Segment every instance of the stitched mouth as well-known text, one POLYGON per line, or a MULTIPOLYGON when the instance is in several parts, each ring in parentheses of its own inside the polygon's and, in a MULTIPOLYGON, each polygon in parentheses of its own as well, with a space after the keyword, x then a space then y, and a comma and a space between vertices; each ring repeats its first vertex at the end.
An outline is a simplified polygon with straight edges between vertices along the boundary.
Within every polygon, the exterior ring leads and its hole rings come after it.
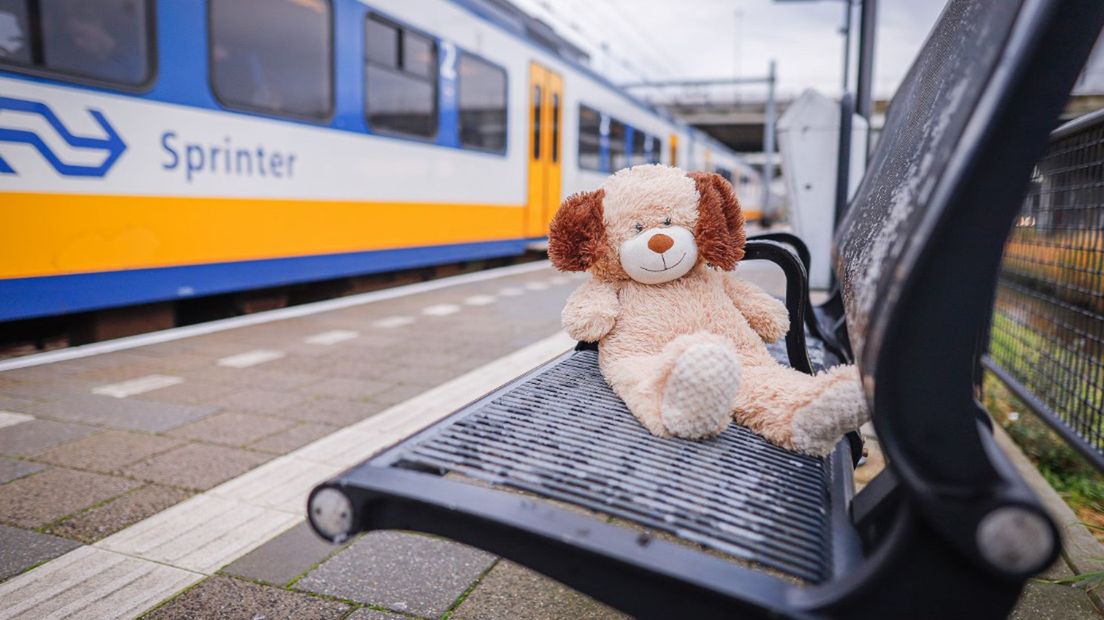
MULTIPOLYGON (((646 271, 657 273, 663 272, 674 268, 678 266, 686 257, 686 253, 684 253, 677 262, 669 266, 665 266, 665 268, 657 270, 652 270, 641 266, 640 268, 646 271)), ((661 255, 661 260, 663 260, 662 257, 661 255)))

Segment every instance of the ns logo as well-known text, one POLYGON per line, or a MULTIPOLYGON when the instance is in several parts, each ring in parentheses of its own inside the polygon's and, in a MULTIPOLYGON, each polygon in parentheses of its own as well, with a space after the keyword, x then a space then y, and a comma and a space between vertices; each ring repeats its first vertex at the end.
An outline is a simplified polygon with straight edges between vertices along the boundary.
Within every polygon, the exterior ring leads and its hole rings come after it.
MULTIPOLYGON (((0 142, 22 143, 30 145, 60 174, 66 176, 100 178, 105 176, 127 147, 122 139, 100 111, 89 109, 88 113, 101 127, 105 137, 87 137, 73 134, 46 103, 0 96, 0 142), (36 132, 23 129, 5 127, 5 111, 17 112, 41 116, 60 139, 74 149, 104 151, 104 160, 98 165, 78 165, 65 163, 36 132)), ((0 150, 0 175, 17 173, 3 158, 0 150)))

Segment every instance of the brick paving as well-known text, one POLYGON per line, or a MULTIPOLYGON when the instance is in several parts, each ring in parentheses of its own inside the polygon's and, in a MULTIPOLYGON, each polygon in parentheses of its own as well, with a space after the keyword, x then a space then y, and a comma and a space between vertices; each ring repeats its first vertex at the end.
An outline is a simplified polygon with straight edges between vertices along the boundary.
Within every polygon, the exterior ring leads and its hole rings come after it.
POLYGON ((80 546, 77 542, 28 530, 0 525, 0 549, 4 550, 0 555, 0 581, 23 572, 34 566, 51 559, 80 546))
MULTIPOLYGON (((567 282, 484 306, 462 305, 464 299, 554 276, 549 269, 308 316, 7 372, 0 375, 0 410, 34 416, 31 420, 0 428, 0 582, 83 544, 91 544, 216 485, 551 334, 558 330, 560 308, 575 282, 567 282), (181 378, 184 382, 120 399, 94 393, 94 389, 155 374, 181 378), (220 367, 217 360, 257 349, 281 351, 285 356, 245 368, 220 367), (305 342, 311 337, 330 330, 355 331, 356 337, 327 345, 305 342), (444 316, 422 315, 423 307, 458 303, 462 311, 444 316), (411 316, 413 324, 392 328, 372 327, 375 322, 390 316, 411 316)), ((345 617, 370 620, 440 614, 455 607, 497 559, 482 552, 439 539, 390 532, 360 539, 344 550, 320 541, 301 523, 223 568, 221 576, 211 577, 156 609, 150 617, 345 617), (365 552, 387 558, 386 565, 366 559, 365 552)))
POLYGON ((294 584, 295 589, 336 597, 425 617, 437 617, 445 613, 495 562, 495 557, 482 551, 440 538, 392 531, 374 531, 366 534, 348 548, 335 556, 294 584))
POLYGON ((279 535, 266 544, 226 566, 222 571, 227 574, 280 586, 285 586, 303 576, 317 565, 345 547, 331 544, 319 538, 305 521, 279 535))

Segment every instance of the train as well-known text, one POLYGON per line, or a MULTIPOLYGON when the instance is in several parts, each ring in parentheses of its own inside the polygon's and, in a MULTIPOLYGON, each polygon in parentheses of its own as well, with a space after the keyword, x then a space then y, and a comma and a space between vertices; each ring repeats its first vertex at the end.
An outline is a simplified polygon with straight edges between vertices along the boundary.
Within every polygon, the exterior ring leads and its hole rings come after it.
POLYGON ((597 186, 611 171, 648 161, 718 172, 732 181, 750 219, 759 216, 760 174, 724 145, 631 96, 587 66, 585 55, 546 26, 501 0, 54 0, 0 3, 0 323, 64 315, 436 265, 520 255, 546 237, 547 226, 564 196, 597 186))

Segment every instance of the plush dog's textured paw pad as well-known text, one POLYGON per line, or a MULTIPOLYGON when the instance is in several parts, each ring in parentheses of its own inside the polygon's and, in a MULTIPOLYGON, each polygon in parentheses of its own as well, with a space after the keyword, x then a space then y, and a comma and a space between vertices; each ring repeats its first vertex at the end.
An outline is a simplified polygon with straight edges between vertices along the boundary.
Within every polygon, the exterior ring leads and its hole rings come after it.
POLYGON ((665 386, 661 408, 661 416, 664 424, 672 435, 685 438, 699 438, 715 435, 724 429, 731 417, 732 404, 740 382, 740 364, 735 352, 730 347, 712 344, 702 344, 688 348, 678 359, 665 386))

